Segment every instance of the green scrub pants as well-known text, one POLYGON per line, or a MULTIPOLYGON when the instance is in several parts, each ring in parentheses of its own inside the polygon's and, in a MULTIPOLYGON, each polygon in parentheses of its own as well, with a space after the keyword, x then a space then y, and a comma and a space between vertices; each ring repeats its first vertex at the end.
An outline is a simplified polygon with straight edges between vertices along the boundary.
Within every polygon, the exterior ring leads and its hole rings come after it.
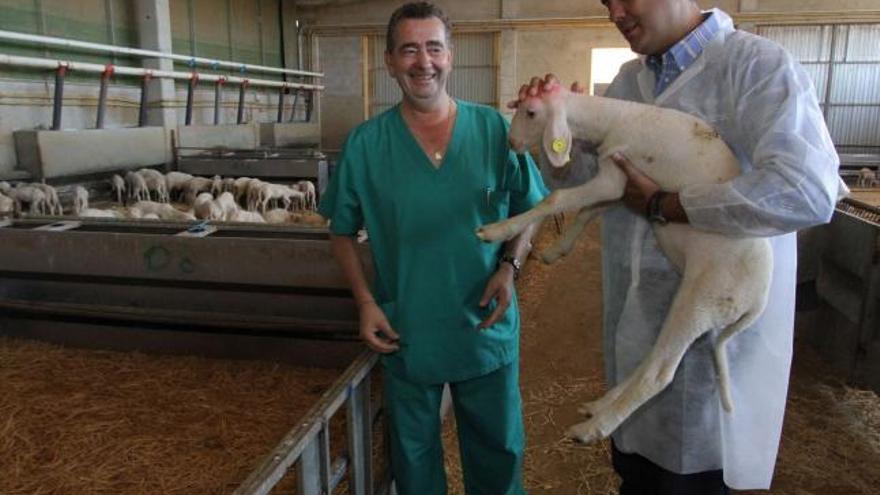
MULTIPOLYGON (((518 377, 518 362, 514 362, 488 374, 468 380, 449 384, 456 420, 466 495, 520 495, 525 493, 522 483, 522 470, 524 446, 524 433, 518 377)), ((441 436, 441 424, 439 414, 443 385, 421 385, 402 380, 385 369, 383 373, 386 408, 390 433, 391 467, 398 495, 445 495, 447 491, 441 436)))

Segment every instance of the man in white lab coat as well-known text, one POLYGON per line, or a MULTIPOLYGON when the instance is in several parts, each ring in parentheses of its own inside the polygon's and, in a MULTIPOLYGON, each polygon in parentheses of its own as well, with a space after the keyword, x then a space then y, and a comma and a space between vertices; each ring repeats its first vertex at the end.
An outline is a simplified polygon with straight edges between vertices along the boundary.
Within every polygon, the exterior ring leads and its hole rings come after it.
MULTIPOLYGON (((611 209, 602 218, 603 257, 604 355, 609 387, 625 379, 647 355, 655 340, 680 281, 680 275, 659 249, 649 224, 653 221, 689 222, 697 228, 737 236, 768 236, 774 249, 774 266, 767 310, 754 325, 727 343, 735 412, 725 413, 719 403, 712 353, 716 331, 696 341, 683 359, 670 386, 638 410, 613 434, 613 465, 622 479, 621 495, 729 494, 729 489, 761 489, 770 487, 780 438, 791 361, 796 273, 796 230, 829 221, 838 195, 838 158, 824 122, 810 78, 783 48, 768 40, 735 29, 730 17, 718 9, 702 12, 692 0, 603 0, 611 19, 641 58, 625 64, 605 95, 681 110, 704 119, 718 131, 742 163, 743 174, 730 182, 688 187, 678 193, 663 193, 655 183, 632 167, 627 158, 615 161, 629 176, 624 206, 611 209)), ((539 91, 540 81, 520 90, 520 99, 539 91)))

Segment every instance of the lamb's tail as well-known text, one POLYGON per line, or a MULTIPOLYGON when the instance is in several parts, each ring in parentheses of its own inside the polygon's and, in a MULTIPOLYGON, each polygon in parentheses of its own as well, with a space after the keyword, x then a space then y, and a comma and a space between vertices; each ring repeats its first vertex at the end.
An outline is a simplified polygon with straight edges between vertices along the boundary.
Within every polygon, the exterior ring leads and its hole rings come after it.
POLYGON ((719 393, 724 410, 729 413, 733 413, 733 402, 730 388, 729 369, 726 351, 725 347, 728 340, 752 324, 760 314, 760 312, 749 311, 745 313, 736 321, 722 330, 718 336, 714 349, 716 369, 718 374, 719 393))

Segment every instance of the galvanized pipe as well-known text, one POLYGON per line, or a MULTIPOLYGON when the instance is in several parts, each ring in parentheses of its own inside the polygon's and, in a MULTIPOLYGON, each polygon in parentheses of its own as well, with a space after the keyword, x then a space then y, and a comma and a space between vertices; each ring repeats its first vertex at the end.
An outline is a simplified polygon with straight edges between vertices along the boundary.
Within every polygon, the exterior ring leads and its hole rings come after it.
POLYGON ((56 69, 53 105, 53 113, 52 130, 61 130, 62 111, 64 80, 68 67, 67 65, 61 65, 59 64, 56 69))
POLYGON ((101 76, 100 89, 99 88, 98 106, 96 120, 96 129, 104 129, 104 121, 106 110, 107 89, 108 89, 110 79, 113 73, 113 64, 108 64, 101 76))
POLYGON ((142 81, 141 90, 140 102, 139 106, 138 127, 143 127, 146 125, 147 115, 148 93, 148 86, 152 76, 150 73, 146 73, 143 77, 142 81))
POLYGON ((220 122, 220 106, 221 98, 222 86, 225 80, 221 78, 215 82, 214 110, 214 117, 213 124, 217 126, 220 122))
POLYGON ((192 122, 194 98, 194 92, 199 78, 198 74, 194 72, 191 76, 188 82, 187 91, 187 96, 185 114, 185 125, 190 126, 192 122))
POLYGON ((219 67, 229 68, 244 72, 248 71, 279 74, 286 74, 319 78, 323 77, 324 73, 295 70, 229 61, 218 60, 143 49, 116 46, 47 36, 37 35, 0 30, 0 40, 15 41, 48 45, 85 50, 89 51, 138 56, 148 58, 158 58, 169 59, 188 63, 192 65, 201 64, 214 68, 219 67))
MULTIPOLYGON (((63 60, 0 54, 0 65, 39 68, 54 70, 61 66, 65 66, 67 70, 100 74, 105 70, 105 66, 100 64, 67 61, 63 60)), ((155 78, 166 78, 184 80, 192 77, 192 73, 188 72, 156 70, 119 66, 114 66, 114 74, 130 76, 142 76, 149 72, 155 78)), ((310 90, 323 90, 325 86, 319 85, 248 78, 249 84, 253 86, 282 88, 286 87, 310 90)), ((226 82, 233 84, 240 84, 245 78, 233 76, 227 76, 211 74, 198 74, 201 80, 213 82, 222 79, 226 82)))
POLYGON ((237 116, 237 124, 242 124, 244 120, 244 108, 245 104, 246 88, 248 84, 248 80, 244 80, 240 86, 238 105, 237 116))

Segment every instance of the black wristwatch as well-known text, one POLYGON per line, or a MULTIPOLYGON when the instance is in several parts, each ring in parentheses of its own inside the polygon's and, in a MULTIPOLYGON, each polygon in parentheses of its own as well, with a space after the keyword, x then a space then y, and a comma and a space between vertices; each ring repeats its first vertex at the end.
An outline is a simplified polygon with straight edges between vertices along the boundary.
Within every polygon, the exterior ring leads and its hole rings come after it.
POLYGON ((521 265, 520 261, 515 257, 506 253, 505 255, 501 256, 498 262, 498 266, 502 263, 509 263, 513 267, 514 273, 514 280, 518 279, 519 273, 520 273, 521 265))
POLYGON ((658 190, 650 197, 646 206, 646 216, 648 221, 652 223, 657 223, 661 225, 665 225, 668 223, 668 219, 664 215, 662 209, 662 199, 668 195, 666 192, 658 190))

